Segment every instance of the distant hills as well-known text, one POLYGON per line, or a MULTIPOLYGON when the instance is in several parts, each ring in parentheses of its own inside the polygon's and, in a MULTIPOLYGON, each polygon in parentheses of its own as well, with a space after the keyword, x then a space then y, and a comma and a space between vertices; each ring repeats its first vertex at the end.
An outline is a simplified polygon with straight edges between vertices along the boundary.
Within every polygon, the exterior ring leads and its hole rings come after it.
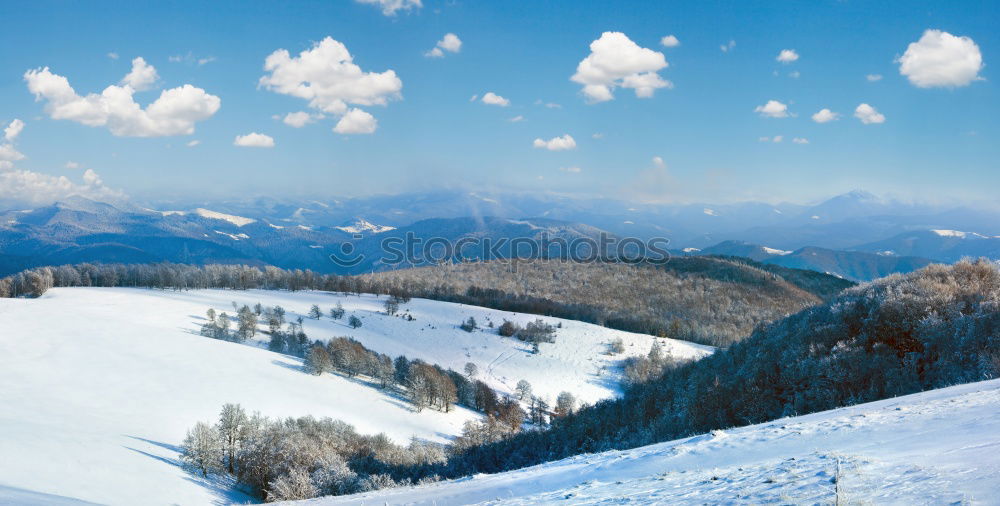
MULTIPOLYGON (((411 238, 453 241, 470 237, 497 242, 518 238, 582 239, 602 236, 646 240, 657 237, 669 239, 671 251, 680 256, 705 255, 741 256, 772 265, 811 269, 855 280, 866 280, 896 272, 908 272, 931 262, 954 262, 966 256, 1000 259, 1000 214, 995 211, 903 203, 856 190, 813 205, 750 202, 731 204, 648 204, 542 193, 534 194, 455 191, 438 191, 324 201, 264 198, 211 202, 103 203, 76 197, 34 209, 0 209, 0 275, 39 265, 87 262, 125 262, 234 263, 275 266, 344 274, 369 272, 410 265, 387 263, 383 241, 411 238), (360 262, 339 265, 330 259, 347 251, 350 258, 364 255, 360 262)), ((509 246, 485 250, 465 250, 467 258, 485 259, 512 254, 509 246)), ((432 255, 409 264, 426 265, 438 258, 432 255)))

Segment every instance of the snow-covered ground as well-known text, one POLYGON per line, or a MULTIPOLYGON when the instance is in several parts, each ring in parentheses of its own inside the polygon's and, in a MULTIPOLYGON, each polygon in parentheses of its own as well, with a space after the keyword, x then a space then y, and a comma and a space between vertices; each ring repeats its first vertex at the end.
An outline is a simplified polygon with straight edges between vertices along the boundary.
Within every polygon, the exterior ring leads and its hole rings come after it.
MULTIPOLYGON (((207 290, 167 294, 170 300, 194 303, 188 314, 203 315, 208 308, 234 315, 232 303, 252 305, 258 302, 268 305, 280 305, 287 311, 286 320, 291 321, 303 316, 303 327, 309 338, 325 340, 338 336, 352 336, 370 349, 393 356, 404 355, 411 359, 420 359, 462 372, 466 363, 473 362, 479 370, 477 377, 499 391, 511 393, 519 380, 524 379, 531 383, 534 393, 553 401, 561 391, 570 391, 581 401, 590 403, 616 395, 619 390, 623 361, 627 356, 647 354, 655 339, 676 358, 699 358, 711 353, 713 348, 687 342, 616 330, 577 321, 546 317, 540 318, 553 325, 563 325, 556 332, 555 343, 542 343, 538 354, 532 353, 530 345, 513 338, 500 337, 496 329, 505 319, 523 325, 536 319, 537 315, 495 310, 481 307, 419 299, 402 304, 397 315, 391 317, 384 312, 385 296, 357 295, 326 292, 225 291, 207 290), (459 329, 459 323, 473 316, 482 328, 471 333, 459 329), (618 355, 608 355, 609 343, 616 338, 622 339, 626 352, 618 355), (329 312, 339 302, 347 312, 341 320, 330 319, 329 312), (318 321, 308 318, 309 309, 315 303, 325 314, 318 321), (356 329, 348 327, 348 317, 357 315, 364 324, 356 329)), ((188 317, 189 328, 195 331, 202 321, 188 317)), ((269 339, 265 334, 257 334, 258 345, 264 346, 269 339)), ((156 296, 160 293, 145 291, 143 295, 156 296)))
MULTIPOLYGON (((284 306, 291 321, 317 303, 326 311, 339 301, 348 312, 362 318, 363 328, 349 329, 345 320, 305 320, 305 330, 313 340, 349 334, 371 348, 394 356, 401 354, 461 370, 467 361, 478 364, 481 378, 498 388, 509 390, 523 377, 549 397, 567 389, 588 402, 615 394, 616 366, 623 356, 603 356, 608 341, 621 336, 630 354, 646 353, 654 338, 576 322, 545 318, 552 323, 563 322, 555 344, 541 344, 541 353, 534 356, 522 342, 484 331, 466 333, 456 325, 471 315, 484 324, 508 319, 524 323, 535 317, 427 300, 414 300, 400 309, 414 316, 414 322, 381 314, 383 299, 316 292, 223 291, 217 290, 181 292, 135 289, 73 288, 55 289, 38 299, 0 299, 0 504, 76 504, 83 502, 122 504, 201 504, 249 500, 222 483, 202 481, 178 467, 178 449, 187 429, 199 420, 213 421, 223 403, 233 402, 274 417, 314 415, 344 420, 364 433, 384 432, 401 444, 413 437, 444 442, 460 433, 463 422, 478 415, 462 408, 446 414, 429 409, 417 414, 402 400, 358 382, 330 374, 318 377, 302 373, 300 360, 255 347, 214 340, 196 335, 208 307, 233 314, 231 302, 284 306)), ((711 350, 689 343, 662 341, 678 357, 702 356, 711 350)))
POLYGON ((294 506, 331 506, 341 504, 432 504, 436 505, 488 503, 503 504, 621 504, 626 503, 699 504, 1000 504, 1000 380, 991 380, 726 431, 721 431, 630 450, 580 456, 508 473, 485 475, 430 485, 298 502, 294 506))

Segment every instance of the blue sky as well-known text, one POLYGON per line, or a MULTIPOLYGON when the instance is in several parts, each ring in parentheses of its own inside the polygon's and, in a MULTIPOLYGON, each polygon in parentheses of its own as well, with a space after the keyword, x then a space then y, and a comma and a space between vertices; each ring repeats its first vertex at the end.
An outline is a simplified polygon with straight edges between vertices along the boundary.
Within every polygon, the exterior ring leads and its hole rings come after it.
POLYGON ((998 99, 993 56, 1000 53, 1000 6, 994 2, 550 2, 424 1, 387 15, 380 5, 340 0, 317 2, 101 2, 7 2, 0 20, 0 124, 22 119, 24 128, 6 144, 24 158, 8 161, 6 171, 39 176, 24 191, 48 191, 44 185, 63 175, 75 185, 101 185, 139 198, 352 195, 450 187, 544 190, 656 201, 812 200, 856 188, 908 198, 993 200, 1000 185, 998 99), (189 85, 219 99, 217 110, 192 122, 193 134, 173 123, 146 137, 128 136, 109 123, 90 127, 79 119, 53 119, 48 96, 36 101, 25 77, 26 71, 47 67, 52 75, 65 77, 80 97, 120 83, 138 56, 155 69, 158 79, 134 92, 134 100, 144 108, 166 90, 189 85), (297 129, 280 120, 291 112, 321 113, 307 100, 259 84, 268 55, 285 48, 293 58, 328 37, 345 46, 363 73, 394 73, 402 89, 323 111, 324 117, 297 129), (669 66, 655 70, 661 86, 642 98, 630 87, 611 88, 614 99, 594 103, 571 78, 604 32, 619 32, 647 55, 660 52, 669 66), (378 121, 373 133, 334 133, 345 111, 361 109, 378 121), (449 32, 461 39, 460 49, 437 58, 425 55, 449 32), (254 132, 273 138, 274 147, 236 147, 233 139, 254 132), (866 124, 854 117, 859 104, 870 104, 885 121, 866 124), (576 147, 553 151, 533 144, 569 134, 576 147), (785 106, 785 117, 768 117, 755 109, 773 100, 785 106), (903 76, 899 59, 916 42, 912 69, 903 76), (811 116, 825 107, 840 116, 819 124, 811 116), (487 91, 505 98, 507 107, 482 103, 487 91), (665 48, 660 39, 674 34, 680 45, 665 48), (776 60, 784 49, 794 50, 795 61, 776 60), (968 60, 972 47, 983 61, 980 69, 968 60))

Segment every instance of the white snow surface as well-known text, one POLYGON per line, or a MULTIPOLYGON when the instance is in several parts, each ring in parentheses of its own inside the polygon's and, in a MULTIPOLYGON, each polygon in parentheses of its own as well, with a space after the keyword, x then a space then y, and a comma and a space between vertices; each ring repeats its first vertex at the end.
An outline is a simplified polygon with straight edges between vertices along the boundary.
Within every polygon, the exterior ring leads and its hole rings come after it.
POLYGON ((238 227, 240 227, 257 222, 255 219, 227 214, 200 208, 194 210, 194 213, 205 218, 220 220, 229 222, 238 227))
POLYGON ((511 472, 473 477, 427 485, 339 497, 329 497, 285 504, 289 506, 332 506, 342 504, 421 504, 442 506, 456 504, 805 504, 1000 504, 1000 380, 990 380, 735 429, 710 433, 630 450, 583 455, 511 472))
POLYGON ((773 255, 784 256, 792 253, 792 251, 784 250, 762 246, 763 252, 773 255))
MULTIPOLYGON (((179 468, 179 447, 188 428, 198 421, 214 421, 223 403, 232 402, 273 417, 303 416, 330 417, 352 424, 362 433, 383 432, 401 444, 413 437, 444 443, 460 433, 464 422, 479 416, 461 407, 447 414, 428 409, 416 414, 404 401, 360 382, 329 373, 319 377, 302 373, 300 359, 260 349, 266 335, 244 346, 197 335, 208 307, 234 315, 231 302, 284 306, 289 320, 305 315, 314 303, 326 312, 339 301, 348 313, 342 321, 305 319, 304 328, 312 340, 351 335, 370 348, 394 356, 405 355, 461 371, 467 361, 478 364, 480 379, 503 391, 511 391, 519 379, 526 379, 549 401, 566 389, 588 403, 617 394, 620 362, 628 354, 645 354, 655 338, 573 321, 543 318, 553 324, 563 323, 554 344, 542 343, 539 355, 516 339, 499 337, 492 328, 466 333, 457 324, 472 315, 483 325, 509 320, 526 323, 536 316, 420 299, 402 305, 400 317, 381 313, 385 298, 314 292, 197 290, 183 292, 121 288, 57 288, 38 299, 0 299, 0 407, 0 504, 206 504, 250 501, 225 482, 203 480, 179 468), (620 336, 626 344, 626 355, 604 356, 608 341, 620 336), (363 320, 361 329, 349 329, 345 319, 353 313, 363 320), (415 321, 401 318, 408 312, 415 321)), ((701 357, 712 349, 680 341, 660 340, 676 357, 701 357)))

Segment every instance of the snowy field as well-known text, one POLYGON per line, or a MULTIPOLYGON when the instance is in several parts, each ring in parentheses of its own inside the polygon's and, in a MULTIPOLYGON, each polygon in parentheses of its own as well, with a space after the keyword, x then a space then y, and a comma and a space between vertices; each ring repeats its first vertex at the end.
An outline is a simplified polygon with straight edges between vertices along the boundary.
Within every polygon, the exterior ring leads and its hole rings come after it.
POLYGON ((521 504, 613 504, 636 503, 685 504, 1000 504, 1000 380, 991 380, 726 431, 722 431, 630 450, 580 456, 525 469, 496 475, 486 475, 425 486, 290 503, 299 506, 330 506, 342 504, 521 504))
MULTIPOLYGON (((469 361, 478 364, 482 380, 509 392, 520 378, 532 382, 536 391, 552 398, 560 391, 569 390, 588 402, 615 394, 621 355, 612 358, 603 354, 610 339, 621 337, 632 355, 647 352, 654 338, 576 322, 545 318, 549 323, 563 323, 555 344, 541 344, 541 354, 533 355, 524 343, 487 332, 466 333, 456 325, 471 315, 484 324, 505 319, 525 323, 534 316, 418 299, 402 306, 416 321, 380 314, 384 298, 348 296, 320 292, 208 291, 175 292, 138 289, 73 288, 54 289, 38 300, 0 298, 0 504, 205 504, 249 501, 224 483, 205 482, 178 467, 178 449, 187 429, 199 420, 213 421, 223 403, 234 402, 273 417, 314 415, 344 420, 364 433, 384 432, 402 444, 412 437, 443 442, 460 433, 463 422, 478 415, 462 408, 447 414, 431 410, 414 413, 406 402, 358 382, 330 374, 318 377, 302 373, 300 360, 255 347, 214 340, 196 335, 208 307, 233 314, 231 302, 284 306, 290 321, 317 303, 326 311, 338 303, 364 321, 361 329, 350 329, 343 320, 306 320, 305 329, 312 340, 349 335, 381 353, 419 358, 459 370, 469 361)), ((709 348, 682 342, 660 340, 677 357, 697 357, 710 352, 709 348)))

